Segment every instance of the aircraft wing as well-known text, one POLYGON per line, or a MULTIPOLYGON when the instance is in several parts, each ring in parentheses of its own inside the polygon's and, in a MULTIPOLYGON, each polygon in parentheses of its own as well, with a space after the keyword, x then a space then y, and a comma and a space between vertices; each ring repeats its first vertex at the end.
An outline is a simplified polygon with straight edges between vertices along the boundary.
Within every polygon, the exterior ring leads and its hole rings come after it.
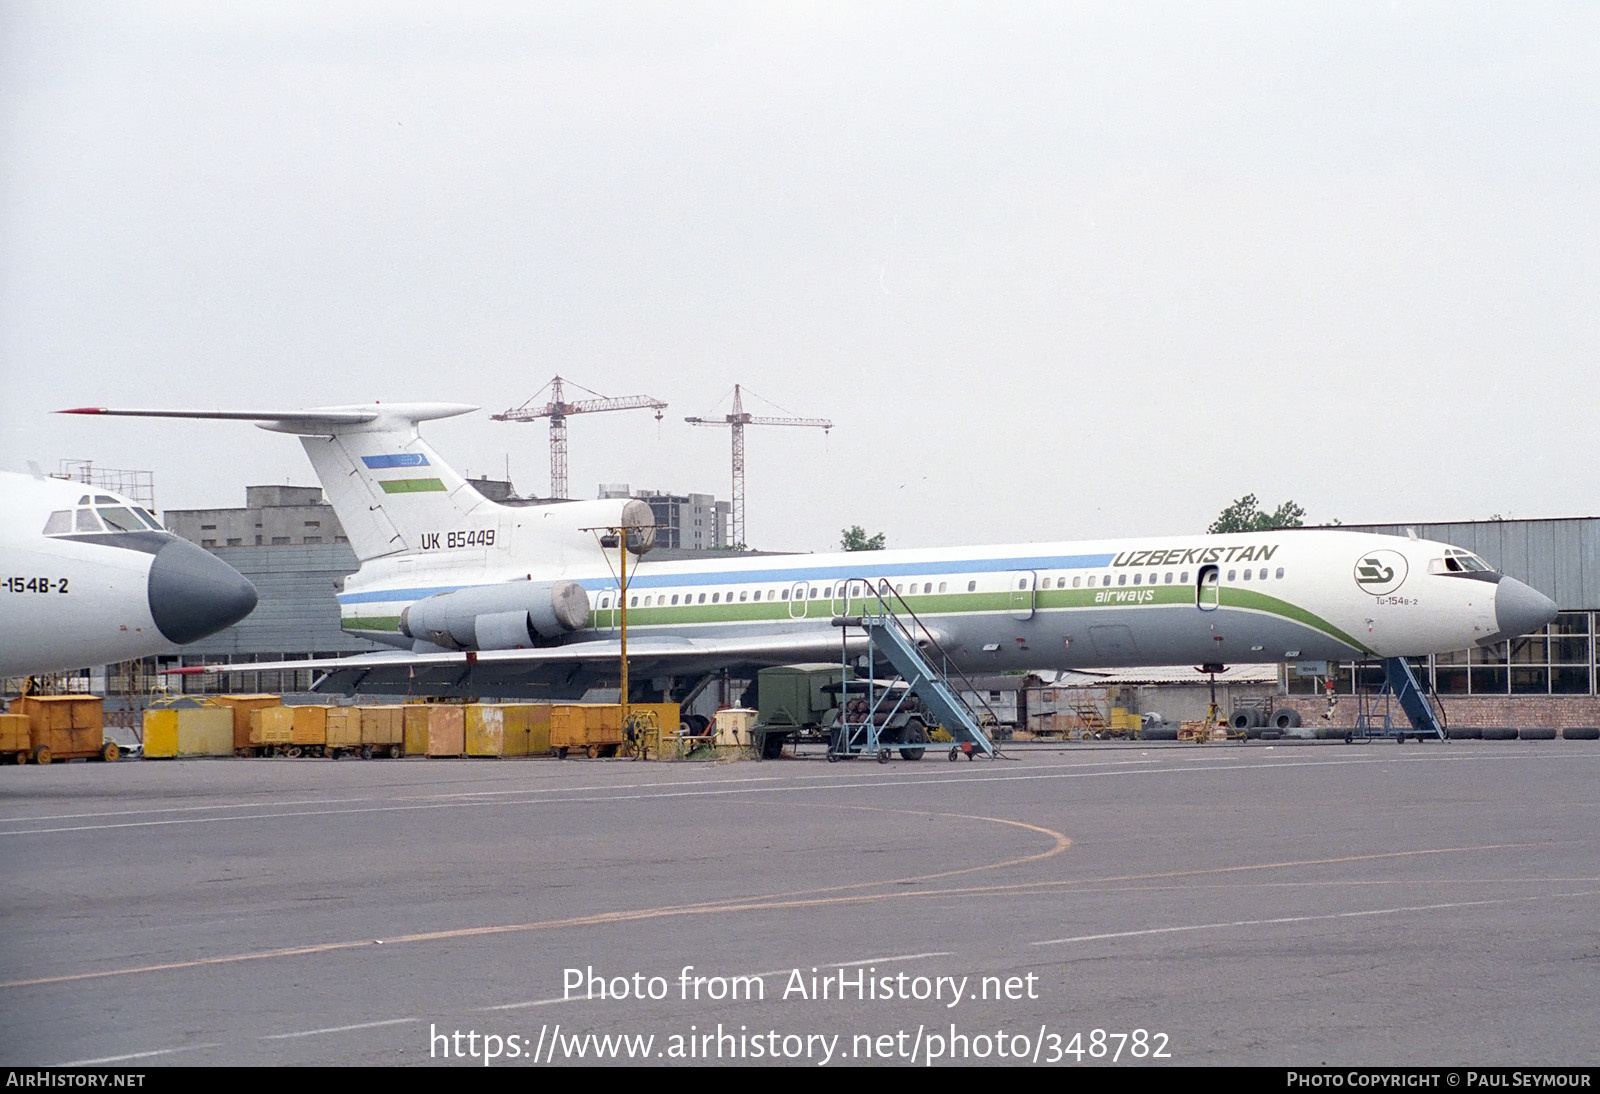
MULTIPOLYGON (((418 653, 389 651, 330 658, 190 667, 171 671, 181 674, 219 674, 311 670, 327 674, 316 686, 317 690, 342 690, 359 686, 370 692, 392 684, 396 692, 434 689, 493 693, 531 690, 537 693, 568 687, 581 690, 599 676, 612 676, 622 653, 620 641, 608 639, 531 649, 418 653)), ((832 661, 864 651, 868 642, 863 635, 813 631, 799 634, 768 634, 728 638, 648 637, 628 642, 629 672, 637 677, 654 674, 689 675, 721 669, 832 661)))

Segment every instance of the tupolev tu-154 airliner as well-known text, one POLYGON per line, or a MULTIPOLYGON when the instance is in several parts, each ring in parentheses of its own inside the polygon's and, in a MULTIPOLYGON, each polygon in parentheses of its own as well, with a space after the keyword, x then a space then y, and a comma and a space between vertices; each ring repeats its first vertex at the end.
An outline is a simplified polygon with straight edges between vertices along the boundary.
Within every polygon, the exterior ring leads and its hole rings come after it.
POLYGON ((345 631, 398 649, 281 666, 327 670, 324 689, 564 697, 616 678, 621 600, 616 550, 605 549, 595 530, 628 528, 627 606, 629 660, 642 694, 709 671, 835 659, 844 640, 835 625, 882 584, 907 606, 965 672, 1388 658, 1455 651, 1527 633, 1556 617, 1552 600, 1465 550, 1432 541, 1335 530, 1287 530, 1261 533, 783 556, 709 556, 703 561, 650 561, 652 510, 636 499, 512 507, 486 500, 421 438, 418 423, 475 411, 460 404, 403 403, 260 411, 76 409, 65 413, 240 420, 299 437, 361 563, 338 596, 345 631))

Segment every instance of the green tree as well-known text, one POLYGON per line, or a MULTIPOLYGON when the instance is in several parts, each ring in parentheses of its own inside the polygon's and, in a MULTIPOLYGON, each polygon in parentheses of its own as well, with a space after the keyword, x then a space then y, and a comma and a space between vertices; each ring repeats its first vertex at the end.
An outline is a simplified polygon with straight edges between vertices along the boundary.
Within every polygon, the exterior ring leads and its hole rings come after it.
POLYGON ((886 542, 886 535, 880 532, 869 537, 863 528, 859 525, 855 525, 841 531, 841 548, 845 551, 874 551, 884 549, 886 542))
POLYGON ((1287 501, 1271 512, 1262 512, 1255 494, 1248 494, 1227 506, 1207 530, 1211 534, 1258 531, 1303 526, 1306 512, 1302 507, 1291 501, 1287 501))

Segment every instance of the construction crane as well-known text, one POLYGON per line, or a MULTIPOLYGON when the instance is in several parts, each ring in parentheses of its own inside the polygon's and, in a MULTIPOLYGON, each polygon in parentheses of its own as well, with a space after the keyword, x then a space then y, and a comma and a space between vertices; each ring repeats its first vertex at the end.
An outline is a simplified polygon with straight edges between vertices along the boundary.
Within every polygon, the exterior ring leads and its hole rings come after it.
POLYGON ((745 425, 773 425, 815 427, 829 432, 834 424, 830 420, 810 418, 758 416, 744 413, 740 385, 734 385, 731 413, 719 419, 715 418, 685 417, 685 421, 691 424, 707 426, 730 426, 732 431, 732 479, 731 546, 745 548, 745 450, 744 429, 745 425))
POLYGON ((579 413, 654 408, 658 422, 663 418, 662 411, 668 403, 645 395, 616 398, 608 398, 556 375, 553 380, 522 405, 490 417, 497 421, 529 421, 547 417, 550 421, 551 498, 562 499, 568 498, 567 416, 579 413), (563 383, 569 383, 596 398, 571 402, 565 400, 563 383), (535 402, 547 389, 550 393, 549 400, 541 405, 535 402))

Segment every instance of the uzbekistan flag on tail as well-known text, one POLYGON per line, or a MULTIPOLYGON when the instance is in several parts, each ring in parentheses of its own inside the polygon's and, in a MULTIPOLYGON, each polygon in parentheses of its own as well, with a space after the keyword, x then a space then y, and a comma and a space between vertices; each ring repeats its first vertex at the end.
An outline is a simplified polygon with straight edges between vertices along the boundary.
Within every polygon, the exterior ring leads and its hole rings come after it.
MULTIPOLYGON (((429 462, 423 453, 395 453, 360 457, 367 468, 373 470, 429 466, 429 462)), ((402 479, 378 480, 385 493, 390 494, 425 492, 443 492, 447 489, 439 478, 402 479)))

